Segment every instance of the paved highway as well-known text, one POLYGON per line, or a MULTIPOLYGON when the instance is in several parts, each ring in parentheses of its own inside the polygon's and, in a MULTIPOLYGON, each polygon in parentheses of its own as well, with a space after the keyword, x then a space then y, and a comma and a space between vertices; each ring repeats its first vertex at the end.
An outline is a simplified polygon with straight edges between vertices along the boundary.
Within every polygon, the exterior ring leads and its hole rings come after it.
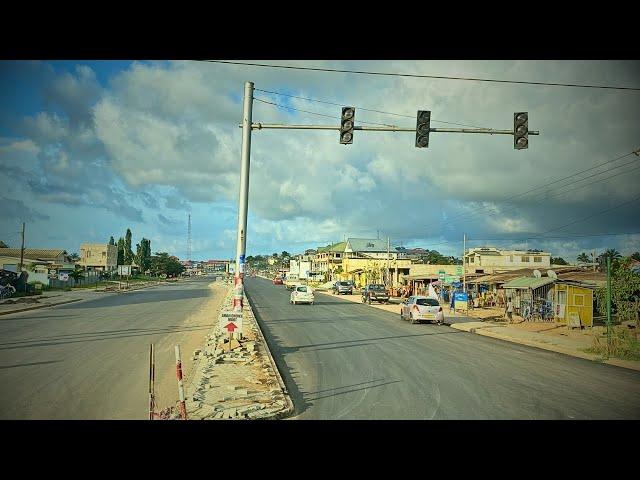
POLYGON ((202 278, 120 294, 106 294, 92 300, 0 317, 0 419, 144 419, 148 417, 148 355, 150 343, 154 343, 156 350, 156 390, 163 407, 177 400, 174 347, 177 342, 182 345, 183 361, 188 361, 188 347, 201 345, 212 321, 192 317, 215 293, 207 287, 213 278, 202 278))
POLYGON ((426 324, 410 325, 394 314, 329 295, 316 294, 316 305, 289 305, 289 291, 262 278, 247 278, 245 288, 296 407, 294 418, 301 419, 640 419, 640 373, 633 371, 455 330, 449 327, 426 324))

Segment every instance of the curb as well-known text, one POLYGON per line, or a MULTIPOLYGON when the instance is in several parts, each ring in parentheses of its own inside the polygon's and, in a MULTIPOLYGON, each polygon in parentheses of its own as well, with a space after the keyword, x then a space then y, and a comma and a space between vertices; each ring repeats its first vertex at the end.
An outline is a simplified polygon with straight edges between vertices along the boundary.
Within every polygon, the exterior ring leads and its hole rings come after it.
POLYGON ((294 412, 295 408, 277 365, 272 355, 271 351, 265 338, 259 323, 255 315, 253 303, 249 296, 248 297, 245 292, 245 296, 253 318, 257 327, 257 330, 267 353, 270 363, 278 381, 284 397, 287 401, 288 408, 276 413, 272 416, 262 420, 275 420, 284 418, 290 415, 294 412))
POLYGON ((521 339, 516 339, 512 337, 502 335, 485 329, 494 327, 497 325, 489 325, 486 327, 474 327, 467 330, 456 326, 458 324, 450 324, 451 327, 458 330, 493 338, 509 342, 523 345, 569 356, 599 363, 603 363, 621 368, 625 368, 629 370, 640 371, 640 366, 635 366, 620 364, 624 360, 612 359, 601 361, 599 355, 579 352, 550 344, 544 344, 539 342, 521 339))
POLYGON ((84 300, 86 299, 73 299, 71 300, 65 301, 57 303, 52 304, 40 305, 29 307, 18 310, 11 311, 5 312, 0 312, 0 316, 2 315, 6 315, 23 312, 38 309, 57 306, 80 301, 84 300))

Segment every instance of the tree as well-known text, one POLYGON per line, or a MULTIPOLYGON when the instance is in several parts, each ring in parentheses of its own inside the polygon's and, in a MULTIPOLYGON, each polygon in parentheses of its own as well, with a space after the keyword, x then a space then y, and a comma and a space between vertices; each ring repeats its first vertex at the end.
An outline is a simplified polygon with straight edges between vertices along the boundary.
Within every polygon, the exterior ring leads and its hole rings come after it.
POLYGON ((73 272, 70 272, 69 275, 72 279, 73 278, 75 283, 78 283, 79 279, 83 278, 84 276, 83 270, 79 267, 76 266, 73 272))
POLYGON ((111 245, 115 245, 114 237, 112 236, 111 236, 108 244, 111 245))
POLYGON ((577 258, 577 260, 578 262, 589 263, 591 262, 591 258, 586 253, 582 252, 577 258))
POLYGON ((171 256, 166 252, 156 252, 154 256, 150 258, 150 269, 153 274, 161 275, 165 274, 168 276, 176 276, 181 274, 186 268, 180 263, 176 257, 171 256))
POLYGON ((278 258, 278 253, 273 253, 272 257, 277 258, 278 258))
POLYGON ((608 249, 604 252, 598 256, 597 260, 600 265, 600 268, 604 271, 606 271, 607 258, 611 259, 612 268, 616 264, 618 260, 622 258, 622 255, 615 249, 608 249))
POLYGON ((151 250, 150 245, 150 240, 143 237, 140 243, 136 245, 136 249, 135 262, 140 268, 142 272, 146 272, 150 267, 151 250))
POLYGON ((640 261, 640 252, 635 252, 629 257, 632 259, 638 261, 640 261))
POLYGON ((286 251, 282 251, 281 256, 281 257, 285 258, 289 258, 290 256, 290 254, 286 251))
POLYGON ((117 259, 117 264, 120 265, 124 265, 125 256, 124 251, 125 253, 125 243, 124 238, 120 237, 117 243, 118 250, 117 259))
POLYGON ((551 257, 550 262, 551 264, 562 265, 568 265, 568 263, 561 257, 551 257))
POLYGON ((81 260, 80 259, 80 257, 78 253, 76 252, 74 252, 69 255, 69 257, 73 262, 81 260))
MULTIPOLYGON (((624 258, 612 265, 611 272, 611 292, 612 312, 617 314, 619 321, 631 320, 635 320, 637 325, 640 320, 640 274, 634 273, 630 268, 631 258, 624 258)), ((606 288, 600 288, 596 290, 597 307, 600 315, 606 315, 606 288)))
POLYGON ((124 265, 131 265, 134 259, 134 255, 132 249, 132 234, 130 229, 127 229, 125 236, 124 247, 124 265))

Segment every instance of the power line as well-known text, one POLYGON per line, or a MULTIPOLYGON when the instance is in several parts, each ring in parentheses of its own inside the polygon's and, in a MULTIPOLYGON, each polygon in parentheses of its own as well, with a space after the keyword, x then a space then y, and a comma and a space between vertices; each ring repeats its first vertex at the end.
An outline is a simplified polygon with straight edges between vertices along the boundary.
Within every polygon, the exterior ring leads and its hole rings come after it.
MULTIPOLYGON (((255 88, 255 90, 276 95, 289 97, 306 101, 327 104, 337 106, 344 106, 344 104, 309 98, 297 96, 280 92, 276 92, 272 91, 255 88)), ((384 111, 356 106, 354 108, 364 111, 379 113, 407 118, 415 119, 416 115, 409 115, 392 112, 384 111)), ((447 124, 479 128, 487 128, 475 125, 431 119, 431 122, 443 123, 447 124)))
MULTIPOLYGON (((331 115, 305 110, 294 108, 260 99, 261 98, 254 97, 254 100, 267 104, 269 104, 280 108, 302 112, 319 116, 335 119, 336 117, 335 115, 331 115)), ((395 125, 363 121, 360 120, 359 122, 364 124, 379 125, 381 126, 396 127, 395 125)))
MULTIPOLYGON (((545 188, 549 186, 582 174, 596 169, 604 165, 615 162, 633 154, 639 150, 636 150, 607 161, 601 163, 589 168, 569 175, 537 187, 535 187, 522 193, 516 194, 501 200, 501 202, 508 202, 513 199, 522 197, 537 190, 545 188)), ((487 207, 480 207, 470 211, 461 213, 450 218, 449 221, 475 214, 487 209, 487 207)))
POLYGON ((366 75, 387 76, 417 78, 443 79, 450 80, 473 81, 494 83, 517 84, 545 86, 557 86, 583 88, 640 91, 640 88, 634 87, 624 87, 600 85, 577 84, 550 82, 543 82, 523 81, 492 79, 471 77, 463 77, 443 76, 416 74, 409 74, 386 72, 366 71, 309 67, 303 67, 255 63, 238 62, 217 60, 197 60, 204 62, 238 65, 299 70, 338 73, 361 74, 366 75))
MULTIPOLYGON (((533 203, 528 205, 540 205, 543 201, 562 196, 573 191, 622 175, 628 174, 639 169, 640 169, 640 164, 637 167, 629 169, 619 173, 602 178, 596 180, 570 189, 558 191, 551 195, 547 195, 551 191, 540 192, 541 196, 533 203)), ((600 172, 560 186, 559 188, 563 188, 580 182, 595 176, 601 175, 615 169, 621 168, 636 162, 633 159, 632 161, 612 168, 611 170, 600 172)), ((504 210, 493 212, 487 212, 483 215, 490 216, 494 216, 508 212, 513 212, 519 207, 515 205, 504 210)), ((481 218, 477 216, 472 216, 468 221, 472 222, 481 218)))

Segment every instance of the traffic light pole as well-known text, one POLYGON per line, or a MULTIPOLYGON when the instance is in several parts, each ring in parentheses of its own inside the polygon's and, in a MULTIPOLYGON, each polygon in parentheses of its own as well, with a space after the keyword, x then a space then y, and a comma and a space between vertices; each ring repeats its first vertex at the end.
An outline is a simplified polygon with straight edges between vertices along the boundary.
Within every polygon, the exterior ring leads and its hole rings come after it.
MULTIPOLYGON (((340 130, 341 126, 321 125, 292 125, 274 124, 252 123, 251 130, 272 129, 289 129, 312 130, 340 130)), ((514 130, 478 129, 439 128, 430 128, 429 133, 472 133, 496 135, 514 135, 514 130)), ((415 132, 417 128, 410 128, 390 126, 386 127, 354 126, 354 130, 369 131, 415 132)), ((539 131, 529 131, 528 135, 539 135, 539 131)), ((238 126, 243 128, 243 123, 238 126)))
POLYGON ((246 238, 249 182, 252 115, 253 96, 254 84, 251 82, 245 82, 242 129, 241 172, 240 182, 239 205, 237 231, 236 258, 236 267, 234 277, 234 287, 233 310, 237 313, 241 313, 243 309, 243 298, 244 294, 243 283, 246 248, 246 238))

